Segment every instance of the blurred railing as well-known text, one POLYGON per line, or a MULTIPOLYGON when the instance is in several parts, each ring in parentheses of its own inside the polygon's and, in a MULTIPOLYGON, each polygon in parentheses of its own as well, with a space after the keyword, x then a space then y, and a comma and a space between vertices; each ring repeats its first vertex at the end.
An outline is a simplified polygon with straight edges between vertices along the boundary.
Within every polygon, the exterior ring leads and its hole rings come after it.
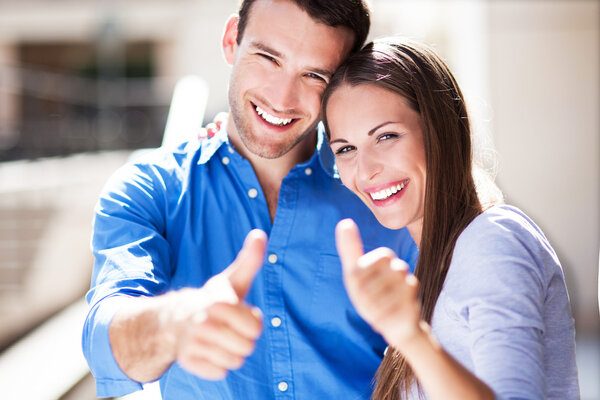
MULTIPOLYGON (((0 161, 73 154, 81 152, 156 147, 161 143, 170 102, 170 97, 177 80, 169 77, 133 78, 90 78, 21 65, 0 65, 0 161)), ((200 104, 198 110, 203 113, 206 104, 200 104)))
MULTIPOLYGON (((0 397, 49 400, 95 399, 93 384, 81 352, 80 342, 82 323, 87 308, 82 297, 89 286, 92 262, 89 246, 93 208, 102 187, 110 175, 131 157, 130 150, 86 153, 65 157, 56 157, 30 161, 16 161, 0 163, 0 321, 0 397)), ((167 126, 160 140, 169 145, 198 133, 201 124, 208 95, 207 86, 199 77, 185 77, 179 81, 172 97, 167 126)), ((141 392, 125 397, 127 400, 160 398, 156 384, 141 392)), ((49 79, 64 79, 53 75, 42 75, 49 79)))

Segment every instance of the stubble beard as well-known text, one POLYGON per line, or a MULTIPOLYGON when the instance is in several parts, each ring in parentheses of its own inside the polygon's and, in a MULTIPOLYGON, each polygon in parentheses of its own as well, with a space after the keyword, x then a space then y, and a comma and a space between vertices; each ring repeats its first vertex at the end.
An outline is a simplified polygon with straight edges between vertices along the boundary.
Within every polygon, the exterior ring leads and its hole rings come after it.
POLYGON ((282 157, 290 151, 316 129, 318 121, 314 121, 302 134, 295 136, 291 132, 295 127, 290 128, 290 132, 281 134, 285 136, 285 140, 274 143, 265 139, 260 137, 252 128, 251 120, 253 115, 244 116, 244 102, 243 97, 237 95, 235 84, 232 81, 229 94, 230 111, 235 127, 244 147, 253 154, 262 158, 269 159, 276 159, 282 157))

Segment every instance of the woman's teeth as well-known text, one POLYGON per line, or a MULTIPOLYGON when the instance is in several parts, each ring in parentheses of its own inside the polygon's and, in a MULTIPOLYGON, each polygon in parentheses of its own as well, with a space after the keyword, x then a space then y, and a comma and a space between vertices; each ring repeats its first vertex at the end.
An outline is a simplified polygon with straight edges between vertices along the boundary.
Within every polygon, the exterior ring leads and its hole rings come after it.
POLYGON ((404 182, 377 192, 369 193, 369 194, 373 200, 380 200, 378 201, 384 200, 390 197, 400 191, 405 187, 406 181, 404 181, 404 182))
POLYGON ((273 125, 280 126, 284 126, 292 122, 292 119, 279 118, 271 115, 259 107, 255 106, 256 111, 258 115, 262 117, 264 120, 273 125))

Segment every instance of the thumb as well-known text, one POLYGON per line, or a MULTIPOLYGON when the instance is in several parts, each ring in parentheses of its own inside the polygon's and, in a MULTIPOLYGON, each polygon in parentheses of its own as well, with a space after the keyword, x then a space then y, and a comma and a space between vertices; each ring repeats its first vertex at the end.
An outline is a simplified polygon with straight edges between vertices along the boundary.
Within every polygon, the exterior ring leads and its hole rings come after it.
POLYGON ((233 263, 227 268, 226 273, 229 279, 231 286, 237 295, 239 299, 243 299, 246 295, 258 271, 263 264, 266 249, 267 239, 266 233, 258 229, 254 229, 248 233, 245 240, 242 248, 233 263))
POLYGON ((357 267, 357 261, 364 253, 363 246, 358 227, 352 219, 344 219, 337 224, 336 229, 336 247, 342 263, 344 273, 348 273, 357 267))

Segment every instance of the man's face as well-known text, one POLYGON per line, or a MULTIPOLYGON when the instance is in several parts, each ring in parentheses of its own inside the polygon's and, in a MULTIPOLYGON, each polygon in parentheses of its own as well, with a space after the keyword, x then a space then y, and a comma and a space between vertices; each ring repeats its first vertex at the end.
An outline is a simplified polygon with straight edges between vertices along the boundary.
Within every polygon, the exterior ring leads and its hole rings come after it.
POLYGON ((263 158, 277 158, 286 154, 313 131, 318 121, 321 96, 332 74, 348 54, 353 44, 354 35, 348 28, 332 28, 316 21, 289 0, 258 0, 252 5, 241 43, 231 43, 231 37, 237 38, 237 24, 227 24, 223 42, 225 57, 233 66, 229 90, 230 111, 234 126, 229 126, 230 134, 237 134, 248 151, 263 158))

